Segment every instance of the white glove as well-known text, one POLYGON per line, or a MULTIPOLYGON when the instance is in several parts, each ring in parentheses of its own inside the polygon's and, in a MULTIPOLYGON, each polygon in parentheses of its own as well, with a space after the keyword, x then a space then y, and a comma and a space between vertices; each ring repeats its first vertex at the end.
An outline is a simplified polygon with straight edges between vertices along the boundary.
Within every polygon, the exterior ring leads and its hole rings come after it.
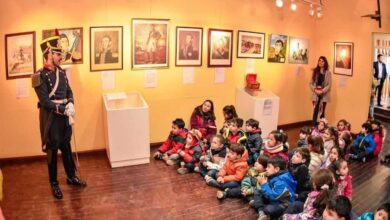
POLYGON ((73 103, 69 102, 65 107, 65 115, 74 117, 75 113, 75 109, 73 103))

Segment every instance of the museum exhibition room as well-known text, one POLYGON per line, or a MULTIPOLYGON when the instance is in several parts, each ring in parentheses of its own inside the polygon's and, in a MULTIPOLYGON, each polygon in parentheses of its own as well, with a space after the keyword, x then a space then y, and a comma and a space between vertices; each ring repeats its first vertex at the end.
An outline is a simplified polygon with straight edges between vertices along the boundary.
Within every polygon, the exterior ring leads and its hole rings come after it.
POLYGON ((390 212, 390 0, 206 0, 193 1, 181 0, 71 0, 60 2, 44 0, 1 0, 0 15, 0 113, 0 219, 260 219, 388 220, 390 212))

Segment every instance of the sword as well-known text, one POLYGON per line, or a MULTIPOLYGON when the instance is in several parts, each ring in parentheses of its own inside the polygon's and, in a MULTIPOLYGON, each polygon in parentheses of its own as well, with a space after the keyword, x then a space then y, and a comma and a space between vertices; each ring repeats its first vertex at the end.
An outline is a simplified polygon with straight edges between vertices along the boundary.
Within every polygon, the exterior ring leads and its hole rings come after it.
POLYGON ((74 152, 76 159, 76 170, 78 174, 79 178, 81 178, 81 172, 79 160, 78 156, 77 145, 76 139, 75 128, 74 118, 71 116, 69 116, 69 124, 71 125, 72 129, 72 137, 74 142, 73 146, 74 144, 74 152))

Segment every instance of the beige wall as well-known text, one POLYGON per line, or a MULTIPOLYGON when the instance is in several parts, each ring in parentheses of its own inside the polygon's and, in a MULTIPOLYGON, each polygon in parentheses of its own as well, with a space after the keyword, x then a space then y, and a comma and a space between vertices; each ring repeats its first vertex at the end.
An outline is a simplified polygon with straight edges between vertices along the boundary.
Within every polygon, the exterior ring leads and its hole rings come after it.
MULTIPOLYGON (((352 122, 354 130, 358 130, 358 126, 366 117, 369 98, 369 76, 371 69, 371 32, 390 31, 388 12, 389 2, 382 7, 385 11, 384 28, 377 30, 377 23, 369 19, 361 19, 360 15, 373 12, 375 7, 361 0, 327 1, 323 19, 319 20, 309 17, 307 5, 300 5, 296 13, 289 11, 288 7, 276 9, 273 1, 267 0, 186 1, 180 0, 158 1, 132 1, 120 0, 102 1, 70 0, 60 4, 54 1, 40 0, 15 0, 1 2, 0 15, 0 35, 17 32, 36 31, 37 43, 37 66, 42 64, 41 53, 38 48, 43 29, 78 27, 84 27, 84 64, 71 66, 72 86, 75 94, 77 115, 76 133, 79 150, 101 149, 105 146, 101 95, 106 92, 121 91, 140 91, 150 106, 151 134, 151 142, 164 141, 170 128, 171 119, 182 117, 188 122, 193 108, 205 99, 214 100, 217 116, 217 125, 221 126, 223 119, 221 110, 224 105, 235 103, 235 87, 243 85, 246 68, 246 59, 236 59, 236 46, 237 30, 265 32, 268 47, 268 34, 273 33, 306 38, 310 39, 311 50, 309 56, 309 65, 302 65, 301 74, 296 74, 297 65, 267 63, 265 59, 256 60, 256 68, 262 87, 271 90, 281 98, 279 118, 279 124, 284 124, 311 119, 312 109, 309 99, 308 83, 311 74, 310 69, 315 66, 318 56, 325 55, 333 64, 333 41, 353 41, 355 46, 354 74, 352 78, 346 78, 346 88, 339 88, 340 76, 333 75, 332 101, 327 112, 332 123, 341 118, 346 118, 352 122), (157 88, 144 89, 144 71, 132 71, 130 65, 130 30, 131 18, 157 18, 170 19, 170 68, 157 70, 158 84, 157 88), (116 90, 102 91, 100 72, 89 72, 89 26, 119 25, 124 27, 124 70, 116 72, 116 90), (188 85, 182 83, 182 74, 183 68, 174 66, 175 54, 175 26, 185 26, 204 27, 203 66, 195 68, 195 84, 188 85), (208 28, 234 29, 233 54, 233 67, 225 69, 225 84, 214 84, 214 68, 207 68, 207 34, 208 28)), ((0 121, 0 158, 36 155, 41 154, 38 125, 38 111, 35 106, 37 99, 32 88, 28 98, 16 99, 16 86, 14 80, 5 80, 5 63, 4 52, 0 52, 0 68, 3 75, 0 79, 0 104, 1 108, 0 121)), ((4 51, 4 41, 0 41, 0 51, 4 51)))

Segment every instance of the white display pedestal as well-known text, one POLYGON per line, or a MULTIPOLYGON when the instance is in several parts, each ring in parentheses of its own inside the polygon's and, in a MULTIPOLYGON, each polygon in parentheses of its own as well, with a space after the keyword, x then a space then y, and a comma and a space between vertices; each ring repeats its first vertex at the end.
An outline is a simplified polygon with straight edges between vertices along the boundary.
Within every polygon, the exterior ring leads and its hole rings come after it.
POLYGON ((106 134, 106 150, 112 168, 126 166, 149 163, 150 161, 150 147, 149 124, 149 108, 147 104, 140 94, 136 92, 130 93, 115 93, 103 95, 104 107, 104 123, 106 134))
POLYGON ((238 116, 246 121, 251 118, 258 120, 260 124, 259 125, 262 131, 262 137, 266 139, 268 135, 272 130, 276 130, 278 124, 279 104, 280 98, 271 92, 263 89, 257 92, 253 96, 247 93, 244 88, 236 88, 236 101, 235 105, 238 116))

